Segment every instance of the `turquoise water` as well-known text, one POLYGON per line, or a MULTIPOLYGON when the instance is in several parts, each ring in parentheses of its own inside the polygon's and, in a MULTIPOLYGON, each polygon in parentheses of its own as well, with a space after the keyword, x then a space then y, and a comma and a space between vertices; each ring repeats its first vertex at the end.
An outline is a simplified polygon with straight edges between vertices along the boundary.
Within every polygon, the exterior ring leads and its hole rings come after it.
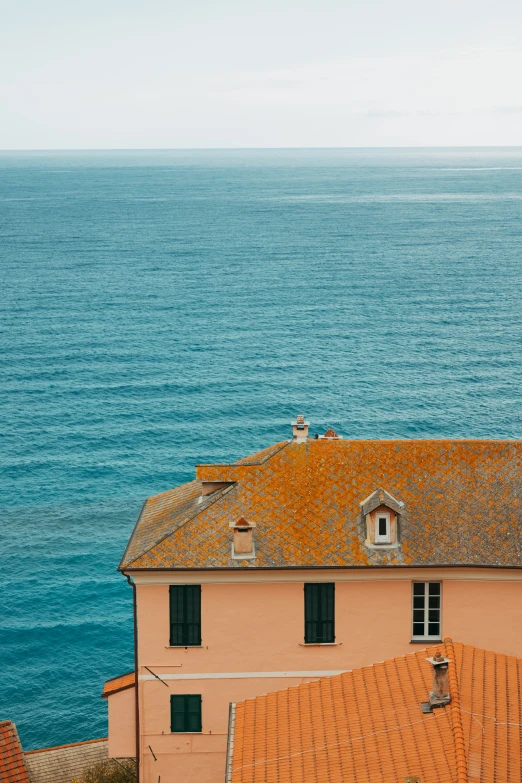
POLYGON ((2 445, 0 464, 2 478, 0 660, 0 719, 15 719, 26 749, 81 740, 106 734, 106 708, 99 696, 104 680, 132 668, 132 590, 115 570, 144 498, 192 478, 195 462, 233 460, 290 435, 290 417, 302 410, 320 432, 331 426, 348 437, 522 437, 522 148, 498 150, 384 150, 67 153, 0 154, 1 350, 2 445))

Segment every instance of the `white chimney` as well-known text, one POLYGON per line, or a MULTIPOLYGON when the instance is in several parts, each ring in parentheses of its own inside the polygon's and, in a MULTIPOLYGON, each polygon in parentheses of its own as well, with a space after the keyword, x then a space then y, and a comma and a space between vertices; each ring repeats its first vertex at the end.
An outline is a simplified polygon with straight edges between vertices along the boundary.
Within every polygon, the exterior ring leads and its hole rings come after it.
POLYGON ((296 420, 291 422, 293 429, 293 439, 298 443, 305 442, 308 437, 309 422, 306 422, 303 415, 297 415, 296 420))

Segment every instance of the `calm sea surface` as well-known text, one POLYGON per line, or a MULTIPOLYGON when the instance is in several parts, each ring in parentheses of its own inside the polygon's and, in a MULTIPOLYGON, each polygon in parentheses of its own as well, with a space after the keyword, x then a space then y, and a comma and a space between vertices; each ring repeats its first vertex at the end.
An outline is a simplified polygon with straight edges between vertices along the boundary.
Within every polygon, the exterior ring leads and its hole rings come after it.
POLYGON ((144 498, 191 479, 195 462, 233 460, 290 435, 290 417, 304 411, 319 432, 331 426, 349 438, 522 437, 522 149, 482 150, 156 152, 0 154, 1 352, 0 359, 1 437, 0 719, 15 719, 26 749, 105 736, 106 706, 99 697, 104 680, 132 668, 132 595, 116 568, 144 498))

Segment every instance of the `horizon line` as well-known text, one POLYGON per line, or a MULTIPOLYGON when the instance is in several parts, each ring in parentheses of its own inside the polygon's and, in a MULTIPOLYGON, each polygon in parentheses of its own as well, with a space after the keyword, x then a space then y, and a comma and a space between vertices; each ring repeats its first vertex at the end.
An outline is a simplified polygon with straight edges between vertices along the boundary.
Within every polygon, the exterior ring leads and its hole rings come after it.
POLYGON ((32 148, 0 148, 0 154, 5 153, 78 152, 171 152, 180 151, 195 152, 236 151, 304 151, 313 150, 328 151, 351 150, 522 150, 522 145, 392 145, 388 146, 376 145, 364 146, 268 146, 264 147, 246 146, 192 147, 72 147, 32 148))

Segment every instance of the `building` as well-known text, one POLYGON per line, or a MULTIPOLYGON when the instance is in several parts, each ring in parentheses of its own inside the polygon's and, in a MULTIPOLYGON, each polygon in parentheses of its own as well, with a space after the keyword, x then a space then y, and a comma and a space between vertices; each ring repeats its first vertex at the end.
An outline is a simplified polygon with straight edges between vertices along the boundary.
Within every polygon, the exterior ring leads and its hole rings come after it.
POLYGON ((398 783, 519 783, 522 779, 522 659, 486 651, 446 639, 444 644, 377 664, 231 705, 225 783, 259 783, 264 780, 282 783, 348 783, 398 783), (432 695, 438 688, 440 696, 432 695))
POLYGON ((522 657, 522 535, 519 523, 522 510, 522 441, 418 440, 363 441, 343 439, 330 430, 324 436, 308 437, 308 423, 300 416, 293 423, 293 437, 230 465, 198 465, 194 481, 149 499, 143 507, 119 568, 134 589, 136 672, 108 681, 104 692, 109 704, 109 757, 137 756, 141 783, 222 782, 225 765, 229 704, 405 655, 452 636, 480 649, 494 649, 502 654, 522 657))

